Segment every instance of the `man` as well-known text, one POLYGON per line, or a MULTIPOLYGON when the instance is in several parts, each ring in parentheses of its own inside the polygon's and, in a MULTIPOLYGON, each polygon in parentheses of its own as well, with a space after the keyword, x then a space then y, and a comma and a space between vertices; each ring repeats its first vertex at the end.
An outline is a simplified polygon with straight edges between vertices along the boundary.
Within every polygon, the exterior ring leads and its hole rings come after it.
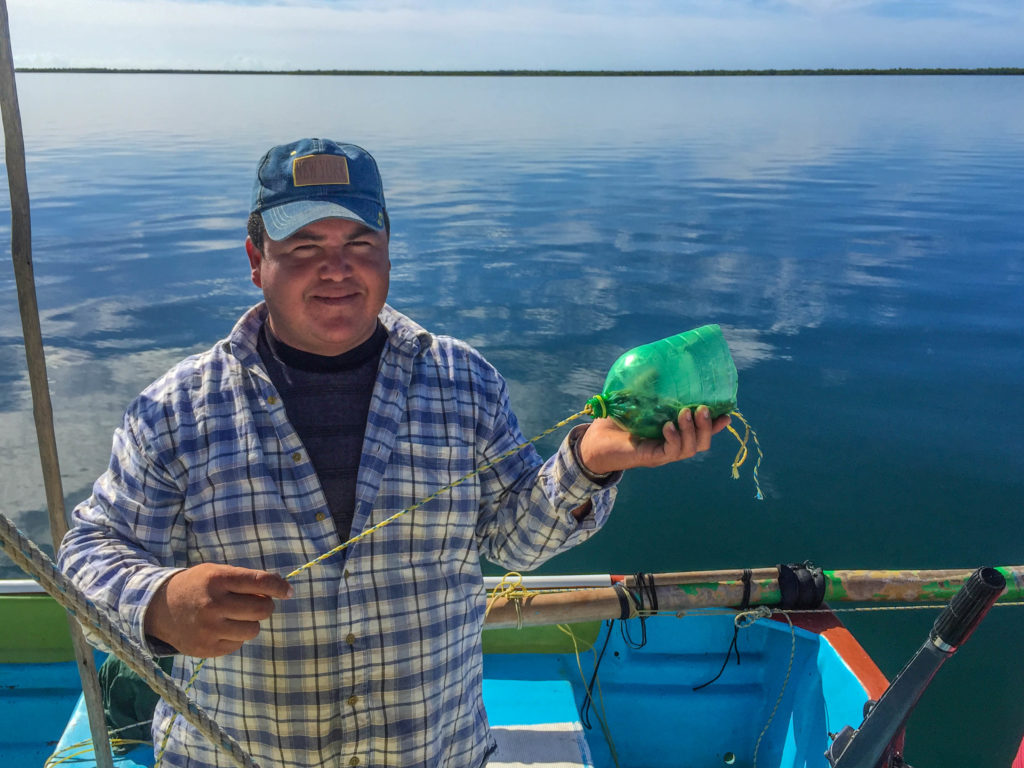
MULTIPOLYGON (((60 564, 94 602, 119 615, 135 637, 159 655, 174 655, 174 677, 187 682, 201 657, 210 657, 191 688, 200 703, 264 766, 482 766, 494 748, 482 703, 480 634, 485 610, 479 556, 510 569, 527 570, 592 535, 608 517, 621 469, 654 466, 706 451, 729 417, 711 420, 706 408, 665 426, 664 441, 637 441, 605 418, 575 429, 546 463, 529 447, 476 474, 470 474, 523 442, 502 378, 479 354, 462 342, 430 333, 387 305, 389 223, 377 164, 363 149, 316 138, 270 149, 257 168, 246 247, 253 279, 266 301, 246 312, 225 341, 179 364, 140 395, 115 434, 110 467, 74 514, 74 526, 61 547, 60 564), (469 474, 470 478, 289 581, 282 577, 353 536, 469 474)), ((222 754, 161 703, 152 726, 158 745, 170 730, 164 765, 192 768, 225 764, 222 754)))

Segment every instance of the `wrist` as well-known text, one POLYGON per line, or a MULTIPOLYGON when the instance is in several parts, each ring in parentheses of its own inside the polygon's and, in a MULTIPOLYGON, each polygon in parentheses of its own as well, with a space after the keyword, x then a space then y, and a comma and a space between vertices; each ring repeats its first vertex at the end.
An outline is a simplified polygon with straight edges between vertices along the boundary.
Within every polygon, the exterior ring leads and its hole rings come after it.
POLYGON ((614 474, 612 471, 604 472, 596 471, 589 466, 584 458, 583 447, 584 437, 589 427, 590 426, 586 424, 575 426, 570 432, 568 438, 571 451, 574 458, 582 473, 591 481, 597 483, 602 484, 606 481, 614 474))

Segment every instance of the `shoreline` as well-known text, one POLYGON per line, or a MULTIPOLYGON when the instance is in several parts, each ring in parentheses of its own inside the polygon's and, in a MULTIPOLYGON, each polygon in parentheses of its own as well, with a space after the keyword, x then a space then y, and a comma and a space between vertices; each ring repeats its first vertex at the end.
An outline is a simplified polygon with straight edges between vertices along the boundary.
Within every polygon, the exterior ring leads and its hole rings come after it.
POLYGON ((440 77, 745 77, 800 76, 891 76, 907 75, 1002 76, 1024 75, 1024 67, 967 68, 770 69, 746 70, 720 69, 690 70, 529 70, 521 69, 487 70, 242 70, 204 69, 70 67, 49 68, 39 67, 19 67, 15 70, 20 73, 96 74, 159 74, 349 76, 440 77))

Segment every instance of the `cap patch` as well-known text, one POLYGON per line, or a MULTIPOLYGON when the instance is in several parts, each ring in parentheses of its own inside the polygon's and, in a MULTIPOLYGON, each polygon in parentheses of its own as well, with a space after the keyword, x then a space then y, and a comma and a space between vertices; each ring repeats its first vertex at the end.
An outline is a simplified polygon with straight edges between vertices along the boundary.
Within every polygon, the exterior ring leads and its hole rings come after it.
POLYGON ((345 185, 350 184, 347 160, 344 156, 332 155, 313 154, 295 158, 293 162, 293 181, 295 187, 319 185, 345 185))

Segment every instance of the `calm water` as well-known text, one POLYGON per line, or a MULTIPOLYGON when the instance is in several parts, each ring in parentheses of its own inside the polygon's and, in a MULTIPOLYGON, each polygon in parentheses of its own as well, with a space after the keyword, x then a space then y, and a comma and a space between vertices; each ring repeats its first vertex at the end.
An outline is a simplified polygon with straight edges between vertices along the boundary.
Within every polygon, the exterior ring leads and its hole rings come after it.
MULTIPOLYGON (((637 79, 374 78, 20 75, 19 85, 33 207, 35 265, 67 503, 78 503, 107 462, 111 432, 128 400, 178 358, 211 345, 259 295, 250 282, 242 243, 253 165, 266 146, 306 135, 327 135, 360 143, 378 156, 393 220, 391 302, 426 326, 471 340, 507 376, 524 431, 530 436, 576 410, 601 387, 607 367, 624 349, 709 322, 722 324, 740 370, 740 407, 760 433, 765 455, 760 477, 768 500, 756 503, 749 474, 734 482, 728 472, 735 446, 726 435, 702 461, 627 474, 614 517, 600 536, 549 564, 547 571, 652 571, 757 566, 809 559, 826 568, 943 568, 1024 563, 1020 522, 1024 496, 1024 79, 976 77, 637 79)), ((1024 726, 1021 679, 1024 610, 997 608, 929 688, 911 723, 907 758, 920 766, 1007 766, 1024 726)), ((48 535, 11 265, 0 263, 0 506, 38 541, 48 535)), ((843 615, 866 648, 891 677, 924 640, 935 611, 843 615)), ((9 239, 9 212, 4 203, 1 238, 9 239)), ((0 576, 21 577, 6 560, 0 576)))

